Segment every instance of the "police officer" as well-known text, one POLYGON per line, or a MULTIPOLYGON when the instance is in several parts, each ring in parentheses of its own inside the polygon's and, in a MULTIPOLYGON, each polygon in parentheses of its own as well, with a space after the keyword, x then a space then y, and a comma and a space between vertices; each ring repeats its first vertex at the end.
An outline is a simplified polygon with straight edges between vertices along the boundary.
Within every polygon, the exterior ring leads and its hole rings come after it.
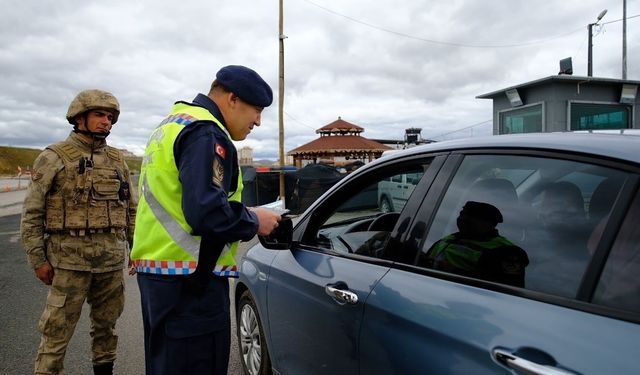
POLYGON ((152 133, 147 145, 139 182, 140 201, 136 223, 137 228, 131 258, 138 274, 145 338, 145 362, 147 374, 227 374, 230 339, 229 288, 228 277, 237 277, 236 252, 240 240, 248 241, 257 234, 267 235, 278 226, 281 216, 267 209, 246 207, 241 203, 242 181, 236 149, 232 141, 244 140, 255 126, 259 126, 263 109, 272 103, 272 89, 255 71, 243 66, 226 66, 218 71, 208 94, 198 94, 192 102, 176 102, 171 112, 152 133))
POLYGON ((467 201, 463 207, 457 219, 458 232, 449 235, 438 241, 429 249, 423 262, 426 267, 510 285, 524 287, 525 268, 529 262, 526 252, 504 237, 499 235, 496 225, 503 222, 502 214, 495 206, 483 202, 467 201))
POLYGON ((36 158, 33 168, 32 180, 25 198, 21 224, 21 236, 28 260, 39 280, 50 286, 45 309, 39 322, 39 328, 42 334, 35 365, 35 374, 62 374, 66 349, 80 315, 85 298, 91 308, 91 331, 94 374, 111 374, 116 356, 117 337, 115 333, 115 324, 123 309, 124 301, 123 266, 133 235, 136 203, 129 192, 129 170, 120 151, 106 144, 106 140, 120 113, 118 100, 110 93, 99 90, 87 90, 79 93, 70 104, 66 117, 74 129, 66 140, 49 146, 36 158))

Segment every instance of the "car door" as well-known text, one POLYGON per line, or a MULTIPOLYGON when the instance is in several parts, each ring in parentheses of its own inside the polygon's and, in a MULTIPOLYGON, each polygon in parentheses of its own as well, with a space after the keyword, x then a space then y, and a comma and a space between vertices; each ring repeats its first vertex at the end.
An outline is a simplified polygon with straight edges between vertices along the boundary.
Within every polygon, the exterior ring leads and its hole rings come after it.
MULTIPOLYGON (((359 370, 359 338, 365 301, 379 280, 388 272, 391 262, 383 259, 382 254, 375 252, 390 235, 399 215, 390 212, 392 223, 376 221, 377 231, 368 230, 373 222, 381 215, 377 202, 377 187, 380 181, 403 172, 403 168, 423 175, 430 162, 414 162, 407 166, 399 167, 395 164, 361 173, 325 196, 324 200, 315 205, 298 226, 300 241, 289 251, 279 252, 271 265, 268 290, 268 308, 270 339, 270 350, 274 368, 284 374, 357 374, 359 370)), ((409 217, 416 207, 407 204, 402 214, 409 217)))
POLYGON ((358 373, 358 344, 357 340, 363 312, 363 302, 379 279, 388 271, 388 267, 371 264, 303 249, 294 249, 288 252, 280 252, 272 265, 268 291, 272 356, 276 368, 281 369, 283 374, 321 374, 358 373), (346 294, 342 298, 339 293, 346 294))
POLYGON ((599 374, 637 373, 640 335, 640 307, 637 302, 640 290, 637 279, 639 253, 637 235, 631 235, 631 227, 637 228, 639 203, 630 204, 638 185, 638 167, 558 154, 500 150, 492 153, 452 155, 429 192, 404 243, 408 248, 416 244, 415 258, 395 264, 376 285, 366 302, 360 337, 361 359, 360 373, 375 374, 473 373, 480 374, 528 373, 533 374, 558 373, 599 374), (458 271, 454 268, 440 269, 423 259, 438 241, 452 232, 462 233, 457 219, 464 204, 471 200, 487 203, 499 208, 504 220, 497 227, 499 234, 509 234, 511 243, 526 251, 530 263, 525 267, 524 284, 509 284, 458 271), (584 191, 574 184, 581 196, 573 206, 568 196, 550 212, 545 210, 553 191, 577 191, 566 187, 578 172, 580 181, 599 181, 598 185, 607 185, 607 192, 599 203, 594 202, 597 194, 591 187, 584 191), (615 260, 607 262, 610 251, 615 260))

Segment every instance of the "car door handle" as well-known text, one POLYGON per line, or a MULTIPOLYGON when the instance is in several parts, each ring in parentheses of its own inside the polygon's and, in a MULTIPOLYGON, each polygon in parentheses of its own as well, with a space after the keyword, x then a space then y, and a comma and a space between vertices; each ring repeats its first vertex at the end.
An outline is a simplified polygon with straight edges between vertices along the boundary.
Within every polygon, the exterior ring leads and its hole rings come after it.
POLYGON ((334 298, 339 302, 345 304, 343 303, 350 304, 357 304, 358 300, 357 294, 350 291, 337 288, 333 285, 326 285, 325 290, 327 294, 334 298))
POLYGON ((575 373, 566 370, 551 366, 539 364, 516 356, 506 350, 494 349, 493 354, 497 361, 520 374, 535 375, 575 375, 575 373))

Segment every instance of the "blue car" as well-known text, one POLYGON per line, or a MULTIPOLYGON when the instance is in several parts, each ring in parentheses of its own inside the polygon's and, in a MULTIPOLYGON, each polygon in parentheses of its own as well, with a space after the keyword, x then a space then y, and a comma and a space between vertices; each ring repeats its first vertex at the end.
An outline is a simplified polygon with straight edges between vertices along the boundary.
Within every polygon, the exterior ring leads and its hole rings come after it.
POLYGON ((279 230, 250 249, 241 260, 241 275, 235 284, 237 332, 245 374, 640 374, 640 137, 629 135, 563 133, 496 136, 434 143, 390 154, 360 168, 330 189, 290 225, 281 224, 279 230), (396 201, 392 210, 380 209, 379 186, 411 175, 416 184, 406 201, 396 201))

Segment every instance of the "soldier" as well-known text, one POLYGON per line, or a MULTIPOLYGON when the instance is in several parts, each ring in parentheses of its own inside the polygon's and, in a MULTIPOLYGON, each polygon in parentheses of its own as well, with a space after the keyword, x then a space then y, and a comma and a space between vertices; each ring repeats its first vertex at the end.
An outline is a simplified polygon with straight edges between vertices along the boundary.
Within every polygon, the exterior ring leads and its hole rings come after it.
POLYGON ((90 315, 94 374, 112 374, 117 342, 114 326, 124 307, 123 271, 125 256, 132 244, 136 203, 130 192, 129 170, 120 151, 106 144, 106 138, 120 113, 118 101, 111 93, 98 90, 87 90, 79 93, 70 104, 66 118, 74 126, 73 131, 66 140, 49 146, 37 157, 34 164, 31 183, 24 202, 21 226, 21 234, 28 260, 38 279, 50 286, 45 309, 39 322, 39 328, 42 334, 35 365, 35 374, 63 374, 63 364, 67 346, 76 326, 85 298, 92 309, 90 315))

